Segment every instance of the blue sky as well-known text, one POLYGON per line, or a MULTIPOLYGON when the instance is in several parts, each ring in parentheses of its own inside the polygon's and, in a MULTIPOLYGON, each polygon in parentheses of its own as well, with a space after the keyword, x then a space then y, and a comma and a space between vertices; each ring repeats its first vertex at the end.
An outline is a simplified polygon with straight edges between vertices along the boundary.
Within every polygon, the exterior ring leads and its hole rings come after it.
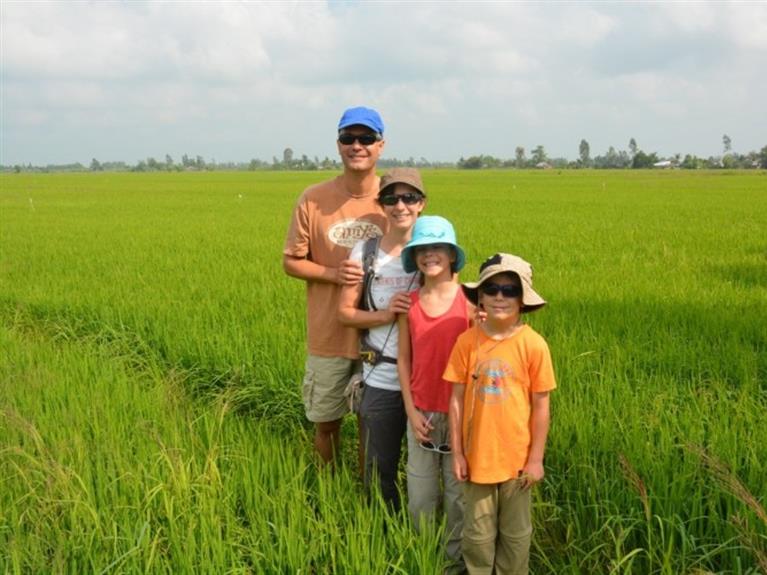
POLYGON ((609 146, 624 150, 633 136, 641 149, 664 156, 687 152, 706 157, 722 153, 722 134, 730 135, 733 150, 744 153, 767 145, 767 2, 606 3, 398 2, 20 2, 3 0, 0 4, 1 163, 57 163, 144 159, 201 155, 219 161, 269 160, 291 146, 296 156, 335 156, 335 127, 343 109, 357 104, 377 107, 386 122, 387 156, 449 161, 478 153, 510 158, 518 145, 529 151, 541 144, 550 156, 577 157, 580 139, 589 141, 592 155, 603 154, 609 146))

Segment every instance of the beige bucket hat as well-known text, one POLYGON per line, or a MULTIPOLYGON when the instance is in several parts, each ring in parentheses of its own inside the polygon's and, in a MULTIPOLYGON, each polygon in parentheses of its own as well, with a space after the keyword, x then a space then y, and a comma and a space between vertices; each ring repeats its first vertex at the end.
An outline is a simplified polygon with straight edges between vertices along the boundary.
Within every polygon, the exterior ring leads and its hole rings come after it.
POLYGON ((523 293, 522 298, 523 307, 522 312, 532 312, 544 306, 546 302, 532 287, 532 280, 533 272, 531 264, 518 256, 504 253, 497 253, 487 259, 480 267, 480 275, 478 281, 463 283, 462 288, 466 296, 473 304, 478 306, 479 288, 485 281, 498 274, 512 272, 517 274, 520 279, 523 293))

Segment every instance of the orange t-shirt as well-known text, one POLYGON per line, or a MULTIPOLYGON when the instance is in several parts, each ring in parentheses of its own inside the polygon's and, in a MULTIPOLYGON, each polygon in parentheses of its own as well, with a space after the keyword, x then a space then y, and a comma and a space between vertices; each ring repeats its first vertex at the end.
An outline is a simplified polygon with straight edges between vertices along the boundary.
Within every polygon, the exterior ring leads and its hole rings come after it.
POLYGON ((531 393, 544 392, 557 388, 549 349, 544 339, 528 325, 524 325, 512 336, 502 341, 490 339, 479 327, 471 328, 460 335, 454 347, 443 376, 445 380, 465 385, 462 435, 464 452, 468 465, 470 482, 486 484, 503 482, 517 477, 527 461, 530 444, 531 393))
MULTIPOLYGON (((318 264, 337 268, 358 241, 383 234, 387 226, 387 220, 376 200, 378 187, 368 195, 360 197, 349 195, 343 184, 343 180, 342 176, 308 187, 299 198, 293 214, 282 254, 300 258, 306 258, 318 264)), ((319 356, 356 358, 358 354, 358 333, 356 329, 343 326, 336 317, 341 286, 327 282, 307 281, 307 297, 308 353, 319 356)))

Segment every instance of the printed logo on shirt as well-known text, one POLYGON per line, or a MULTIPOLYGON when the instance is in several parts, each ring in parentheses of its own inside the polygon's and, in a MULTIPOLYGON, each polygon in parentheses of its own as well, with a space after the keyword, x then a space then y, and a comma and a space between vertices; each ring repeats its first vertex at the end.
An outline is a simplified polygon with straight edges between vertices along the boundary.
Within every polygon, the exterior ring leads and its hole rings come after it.
POLYGON ((383 231, 375 224, 364 220, 351 219, 347 219, 336 223, 328 229, 328 239, 335 244, 347 248, 351 248, 359 241, 382 235, 383 231))
POLYGON ((479 377, 476 383, 476 391, 479 401, 486 404, 493 404, 502 403, 509 396, 509 391, 504 385, 504 381, 511 381, 513 378, 513 371, 510 365, 499 359, 489 359, 480 363, 478 371, 479 377))

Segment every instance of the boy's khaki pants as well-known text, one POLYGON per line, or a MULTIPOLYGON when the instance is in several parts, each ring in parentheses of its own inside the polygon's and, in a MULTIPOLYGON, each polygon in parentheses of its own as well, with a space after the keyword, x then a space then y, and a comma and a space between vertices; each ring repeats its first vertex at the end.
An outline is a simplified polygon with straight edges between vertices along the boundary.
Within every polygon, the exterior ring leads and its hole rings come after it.
POLYGON ((462 548, 464 561, 470 575, 520 575, 528 573, 529 553, 532 532, 531 517, 531 490, 521 488, 522 483, 518 478, 496 484, 480 484, 466 482, 464 496, 465 509, 462 548))

